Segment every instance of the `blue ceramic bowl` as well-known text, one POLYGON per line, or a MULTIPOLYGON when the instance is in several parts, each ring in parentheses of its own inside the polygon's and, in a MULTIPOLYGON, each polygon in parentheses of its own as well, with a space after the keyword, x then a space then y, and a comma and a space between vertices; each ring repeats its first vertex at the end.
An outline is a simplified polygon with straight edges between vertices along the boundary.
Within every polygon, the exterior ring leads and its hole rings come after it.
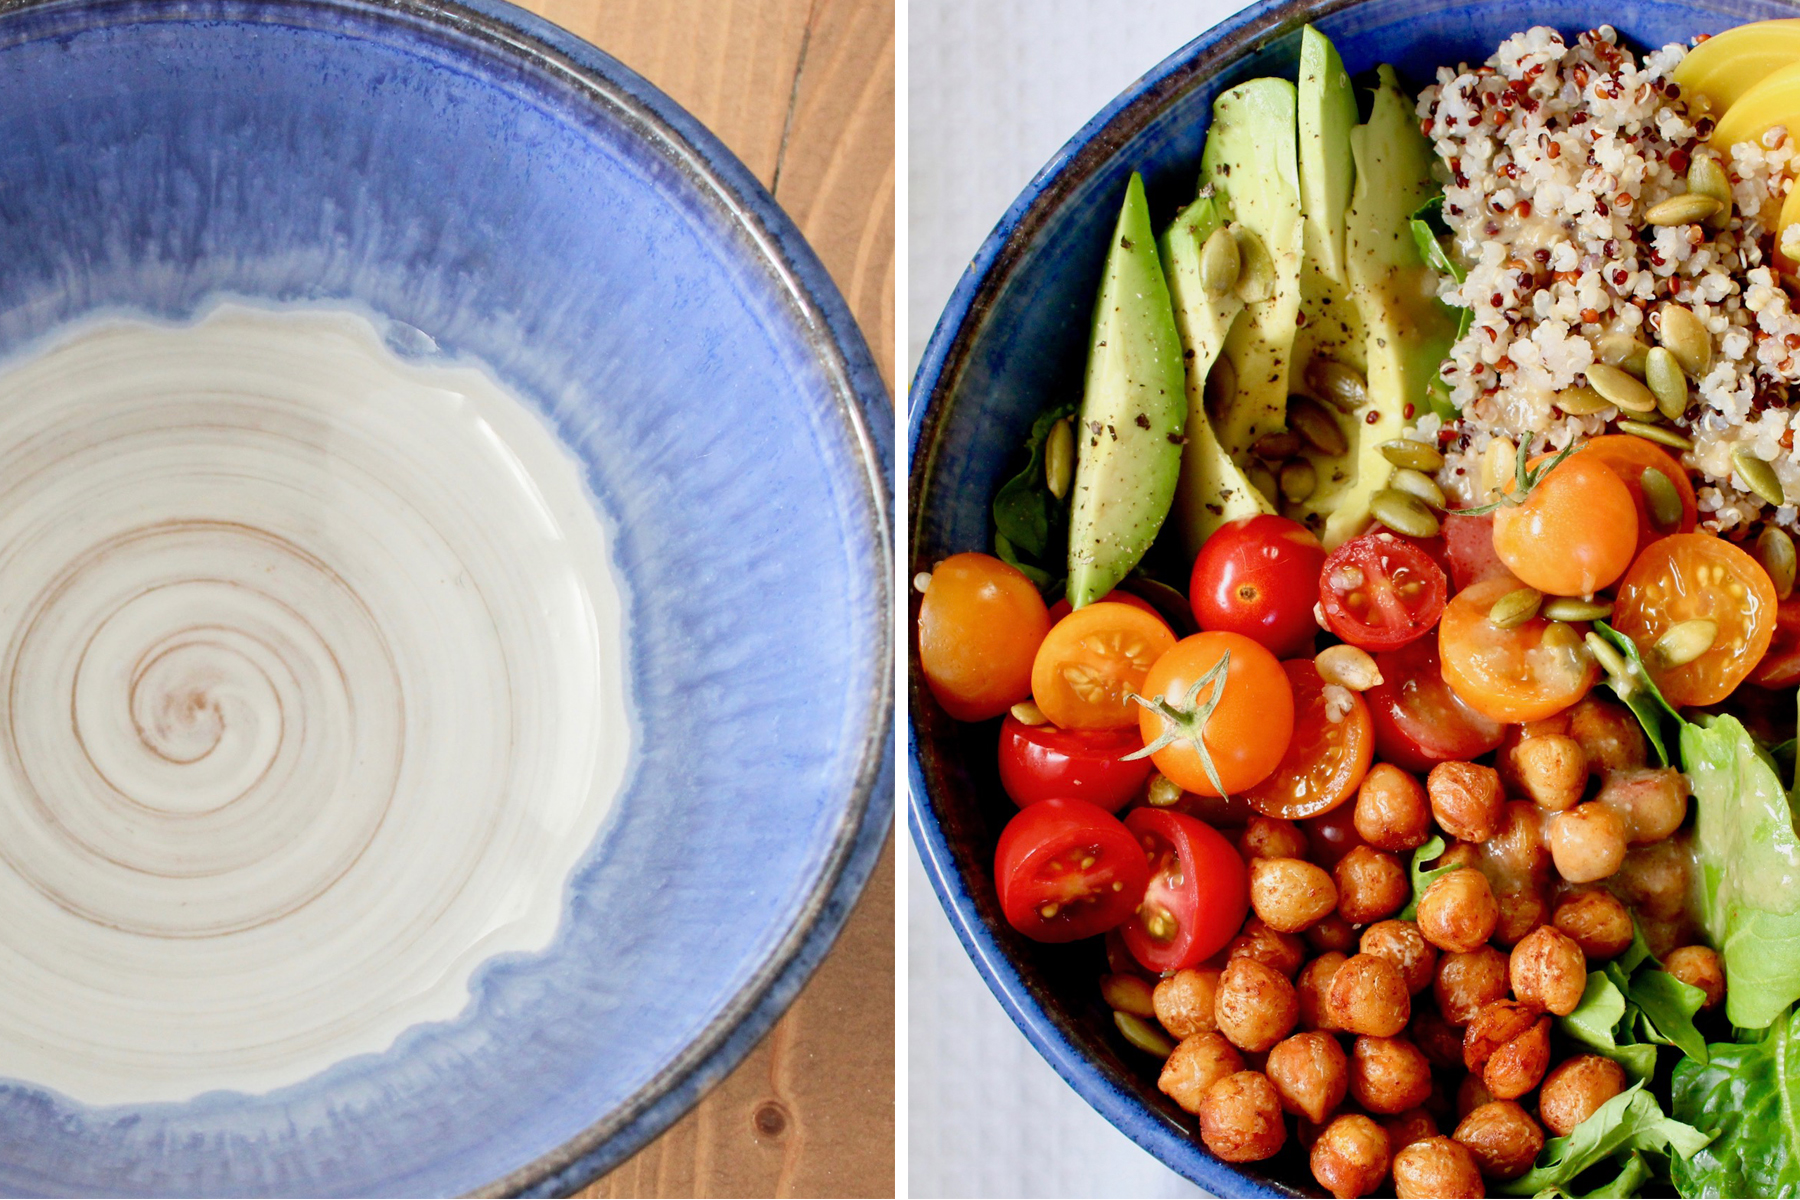
MULTIPOLYGON (((1568 34, 1608 22, 1640 50, 1765 17, 1795 15, 1794 6, 1775 0, 1577 0, 1548 5, 1506 0, 1271 0, 1251 6, 1174 53, 1098 114, 1057 153, 1007 211, 969 267, 935 329, 913 382, 910 418, 910 551, 915 572, 955 552, 991 548, 989 501, 1040 410, 1079 395, 1092 307, 1107 243, 1131 171, 1141 172, 1159 225, 1191 198, 1212 103, 1221 92, 1251 77, 1296 73, 1300 27, 1311 21, 1333 40, 1353 76, 1388 61, 1413 91, 1434 80, 1438 65, 1484 60, 1504 37, 1535 24, 1551 24, 1568 34)), ((1096 944, 1049 948, 1019 937, 1005 924, 995 901, 991 856, 1000 831, 1014 809, 997 785, 992 727, 960 727, 933 704, 914 661, 910 684, 910 824, 928 874, 959 936, 1003 1007, 1056 1070, 1118 1128, 1187 1178, 1223 1196, 1319 1194, 1297 1148, 1249 1169, 1223 1164, 1199 1144, 1193 1121, 1156 1090, 1151 1064, 1119 1038, 1094 986, 1103 962, 1096 944)))
POLYGON ((546 951, 483 963, 462 1014, 268 1095, 213 1092, 187 1102, 94 1109, 18 1081, 0 1080, 0 1193, 92 1195, 393 1195, 571 1191, 638 1148, 734 1065, 780 1013, 828 947, 869 873, 891 821, 891 403, 856 327, 818 261, 762 188, 718 141, 645 81, 592 47, 502 2, 425 4, 402 0, 26 0, 0 14, 0 354, 99 309, 186 319, 219 295, 357 306, 425 331, 449 358, 477 358, 546 417, 586 469, 625 592, 634 761, 607 823, 565 885, 561 929, 546 951))

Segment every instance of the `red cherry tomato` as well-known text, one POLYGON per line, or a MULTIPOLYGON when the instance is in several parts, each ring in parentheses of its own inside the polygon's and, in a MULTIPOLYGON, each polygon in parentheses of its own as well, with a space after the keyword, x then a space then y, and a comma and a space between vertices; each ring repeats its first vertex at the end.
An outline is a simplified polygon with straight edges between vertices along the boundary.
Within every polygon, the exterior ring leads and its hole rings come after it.
POLYGON ((1791 688, 1800 683, 1800 592, 1777 604, 1775 630, 1769 647, 1747 681, 1766 690, 1791 688))
MULTIPOLYGON (((1113 602, 1127 604, 1161 618, 1161 614, 1152 604, 1135 594, 1119 590, 1114 590, 1103 597, 1101 602, 1113 602)), ((1049 607, 1048 612, 1051 624, 1055 624, 1072 611, 1072 606, 1065 596, 1049 607)))
POLYGON ((995 877, 1001 907, 1009 923, 1022 934, 1039 941, 1060 943, 1093 936, 1115 927, 1135 912, 1143 898, 1149 875, 1146 855, 1123 823, 1100 808, 1080 800, 1050 799, 1024 808, 1012 818, 1000 837, 995 857, 995 877))
POLYGON ((1362 694, 1372 716, 1378 758, 1411 771, 1423 773, 1438 762, 1473 759, 1500 747, 1506 726, 1484 716, 1458 698, 1442 677, 1437 639, 1425 637, 1397 650, 1375 655, 1383 682, 1362 694))
POLYGON ((1451 512, 1444 515, 1442 527, 1450 578, 1454 591, 1460 591, 1490 576, 1508 572, 1493 545, 1493 515, 1466 516, 1451 512))
POLYGON ((1368 650, 1394 649, 1420 637, 1432 629, 1444 609, 1448 589, 1444 571, 1422 547, 1382 532, 1368 533, 1343 544, 1327 558, 1319 579, 1319 602, 1328 627, 1343 640, 1368 650))
POLYGON ((1001 727, 998 771, 1005 791, 1021 807, 1057 797, 1086 801, 1114 813, 1141 789, 1153 766, 1148 758, 1125 762, 1125 757, 1144 746, 1136 726, 1104 730, 1066 730, 1049 723, 1031 727, 1008 714, 1001 727))
POLYGON ((1152 972, 1168 972, 1195 965, 1218 952, 1239 932, 1249 908, 1247 872, 1240 856, 1223 836, 1196 818, 1163 810, 1139 807, 1127 814, 1125 823, 1151 870, 1140 908, 1122 928, 1123 939, 1132 956, 1152 972))
POLYGON ((1234 632, 1255 640, 1279 657, 1293 657, 1309 651, 1318 627, 1312 612, 1313 591, 1327 555, 1317 537, 1300 523, 1275 515, 1259 515, 1227 522, 1203 544, 1192 571, 1189 600, 1201 630, 1234 632))

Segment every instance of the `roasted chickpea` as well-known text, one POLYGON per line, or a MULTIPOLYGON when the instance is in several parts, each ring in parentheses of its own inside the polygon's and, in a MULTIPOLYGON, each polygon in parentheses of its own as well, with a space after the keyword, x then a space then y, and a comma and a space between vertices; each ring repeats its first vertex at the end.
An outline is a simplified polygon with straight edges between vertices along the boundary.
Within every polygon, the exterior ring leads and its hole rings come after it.
POLYGON ((1464 867, 1439 877, 1430 884, 1419 902, 1416 919, 1418 927, 1426 939, 1441 950, 1467 953, 1486 943, 1493 933, 1499 918, 1498 907, 1487 879, 1479 870, 1464 867))
POLYGON ((1201 1099, 1214 1082, 1244 1069, 1244 1059, 1221 1033, 1203 1032, 1182 1039, 1165 1062, 1157 1086, 1180 1107, 1190 1113, 1198 1113, 1201 1099))
POLYGON ((1333 951, 1321 955, 1302 969, 1295 983, 1299 1007, 1299 1027, 1304 1030, 1335 1031, 1337 1027, 1330 1015, 1328 1004, 1329 987, 1338 969, 1348 958, 1343 952, 1333 951))
POLYGON ((1427 791, 1433 814, 1438 824, 1450 835, 1460 840, 1475 843, 1484 842, 1493 835, 1501 814, 1503 799, 1498 773, 1491 768, 1468 762, 1446 762, 1434 765, 1427 778, 1427 791))
POLYGON ((1286 1126, 1278 1095, 1268 1078, 1260 1072, 1245 1070, 1215 1081, 1202 1097, 1198 1114, 1202 1139, 1207 1148, 1220 1159, 1230 1162, 1260 1161, 1277 1154, 1286 1139, 1286 1126))
POLYGON ((1567 733, 1581 745, 1591 771, 1603 775, 1612 771, 1640 767, 1647 762, 1648 745, 1636 717, 1621 705, 1603 700, 1591 693, 1567 713, 1567 733))
POLYGON ((1383 1117, 1380 1123, 1388 1135, 1390 1148, 1393 1153, 1418 1141, 1437 1136, 1439 1131, 1436 1121, 1425 1107, 1415 1107, 1393 1115, 1383 1117))
POLYGON ((1303 858, 1308 854, 1309 844, 1304 832, 1293 821, 1256 815, 1249 820, 1238 840, 1239 852, 1246 861, 1256 858, 1303 858))
POLYGON ((1530 1170, 1545 1142, 1544 1130, 1515 1100, 1499 1100, 1484 1104, 1464 1116, 1451 1137, 1470 1152, 1484 1177, 1511 1181, 1530 1170))
POLYGON ((1645 845, 1661 841, 1675 832, 1686 816, 1689 791, 1685 776, 1674 767, 1615 771, 1607 776, 1594 801, 1613 809, 1623 821, 1628 844, 1645 845))
POLYGON ((1351 1033, 1390 1037, 1402 1032, 1410 1018, 1410 994, 1399 968, 1388 959, 1372 954, 1360 953, 1346 960, 1333 974, 1326 996, 1326 1013, 1336 1028, 1351 1033))
POLYGON ((1377 1189, 1388 1172, 1390 1139, 1388 1133, 1370 1117, 1362 1114, 1345 1114, 1337 1117, 1321 1131, 1310 1152, 1310 1166, 1317 1182, 1339 1200, 1367 1196, 1377 1189))
POLYGON ((1278 1093, 1283 1109, 1316 1124, 1324 1123, 1343 1100, 1348 1084, 1348 1061, 1338 1040, 1327 1032, 1301 1032, 1284 1039, 1270 1050, 1264 1071, 1278 1093))
POLYGON ((1373 954, 1386 958, 1397 966, 1406 982, 1409 993, 1416 996, 1430 986, 1435 976, 1438 955, 1436 949, 1426 941, 1414 922, 1402 920, 1384 920, 1368 927, 1361 936, 1359 947, 1362 953, 1373 954))
POLYGON ((1588 960, 1606 960, 1625 952, 1633 939, 1633 927, 1630 913, 1623 902, 1609 892, 1595 889, 1574 893, 1563 900, 1554 911, 1552 924, 1576 943, 1588 960))
POLYGON ((1372 1113, 1393 1114, 1424 1104, 1432 1092, 1431 1067, 1422 1052, 1407 1039, 1396 1037, 1358 1036, 1351 1050, 1349 1068, 1349 1089, 1358 1104, 1372 1113))
POLYGON ((1284 933, 1298 932, 1333 911, 1338 905, 1338 891, 1331 874, 1315 864, 1291 858, 1256 858, 1249 861, 1249 884, 1251 905, 1257 916, 1271 928, 1284 933))
POLYGON ((1464 1065, 1469 1072, 1481 1073, 1492 1055, 1514 1039, 1525 1034, 1542 1016, 1541 1006, 1529 1001, 1502 999, 1485 1006, 1464 1031, 1463 1048, 1464 1065))
POLYGON ((1467 1026, 1486 1005, 1507 997, 1510 987, 1509 963, 1506 956, 1490 946, 1483 945, 1471 951, 1445 954, 1440 960, 1433 991, 1437 1006, 1447 1022, 1454 1026, 1467 1026))
POLYGON ((1498 1048, 1488 1060, 1483 1070, 1483 1082, 1497 1099, 1515 1099, 1539 1085, 1549 1064, 1551 1018, 1543 1015, 1527 1030, 1498 1048))
POLYGON ((1588 776, 1586 756, 1579 743, 1570 736, 1550 734, 1525 738, 1507 752, 1507 761, 1518 790, 1536 804, 1549 811, 1560 812, 1579 802, 1585 789, 1588 776))
POLYGON ((1680 947, 1663 958, 1664 968, 1678 980, 1703 991, 1706 997, 1701 1009, 1709 1011, 1716 1008, 1725 996, 1726 980, 1720 955, 1709 947, 1697 944, 1680 947))
POLYGON ((1298 935, 1274 930, 1258 917, 1252 916, 1246 922, 1241 933, 1230 944, 1227 950, 1227 960, 1246 958, 1263 963, 1290 979, 1298 972, 1306 957, 1304 942, 1298 935))
POLYGON ((1480 847, 1480 864, 1497 892, 1542 883, 1547 876, 1550 860, 1544 829, 1546 814, 1534 804, 1524 801, 1509 801, 1504 805, 1493 836, 1480 847))
POLYGON ((1254 959, 1241 957, 1230 960, 1222 972, 1215 1000, 1215 1017, 1219 1031, 1240 1049, 1258 1053, 1270 1049, 1293 1029, 1298 1019, 1298 999, 1293 985, 1285 975, 1254 959))
POLYGON ((1364 845, 1359 845, 1350 849, 1332 870, 1337 889, 1339 914, 1352 924, 1366 924, 1391 915, 1404 907, 1410 895, 1410 884, 1407 870, 1396 857, 1364 845))
POLYGON ((1407 1034, 1435 1066, 1444 1069, 1462 1068, 1462 1031, 1449 1024, 1433 1003, 1426 1001, 1415 1001, 1407 1034))
POLYGON ((1339 914, 1333 912, 1305 929, 1303 936, 1308 945, 1317 952, 1324 953, 1335 951, 1346 952, 1356 944, 1357 936, 1355 928, 1339 914))
POLYGON ((1549 825, 1549 839, 1554 865, 1564 879, 1574 883, 1584 883, 1606 878, 1617 872, 1624 859, 1627 847, 1624 823, 1614 809, 1590 800, 1555 816, 1549 825))
POLYGON ((1584 953, 1575 941, 1551 926, 1540 926, 1514 946, 1509 963, 1511 986, 1519 1000, 1535 1002, 1558 1017, 1568 1015, 1579 1005, 1586 986, 1587 967, 1584 953))
POLYGON ((1561 1063, 1544 1078, 1539 1097, 1539 1116, 1544 1126, 1555 1136, 1565 1136, 1606 1102, 1622 1092, 1627 1085, 1626 1073, 1620 1064, 1596 1054, 1580 1054, 1561 1063))
POLYGON ((1477 1164, 1467 1149, 1450 1138, 1439 1136, 1415 1143, 1396 1153, 1391 1164, 1396 1196, 1400 1200, 1437 1200, 1441 1198, 1462 1198, 1466 1200, 1485 1200, 1486 1192, 1477 1164))
POLYGON ((1652 956, 1661 959, 1683 946, 1692 944, 1698 932, 1692 921, 1685 916, 1670 920, 1661 920, 1641 915, 1639 923, 1644 940, 1652 956))
POLYGON ((1430 837, 1432 813, 1425 789, 1410 773, 1390 764, 1379 762, 1369 769, 1358 791, 1353 812, 1353 826, 1365 842, 1376 849, 1395 852, 1410 850, 1424 844, 1430 837))
POLYGON ((1497 916, 1493 940, 1504 946, 1511 947, 1521 941, 1532 931, 1544 925, 1549 915, 1548 902, 1536 887, 1525 886, 1506 890, 1497 890, 1495 896, 1497 916))
POLYGON ((1465 1073, 1458 1086, 1455 1101, 1455 1110, 1458 1122, 1480 1107, 1495 1101, 1478 1072, 1465 1073))
POLYGON ((1690 877, 1690 861, 1685 838, 1677 837, 1632 849, 1625 855, 1618 873, 1606 885, 1629 905, 1640 919, 1646 921, 1680 921, 1686 917, 1690 877))
POLYGON ((1215 968, 1183 968, 1156 983, 1152 995, 1152 1004, 1156 1017, 1171 1036, 1178 1040, 1216 1029, 1214 1010, 1220 972, 1215 968))

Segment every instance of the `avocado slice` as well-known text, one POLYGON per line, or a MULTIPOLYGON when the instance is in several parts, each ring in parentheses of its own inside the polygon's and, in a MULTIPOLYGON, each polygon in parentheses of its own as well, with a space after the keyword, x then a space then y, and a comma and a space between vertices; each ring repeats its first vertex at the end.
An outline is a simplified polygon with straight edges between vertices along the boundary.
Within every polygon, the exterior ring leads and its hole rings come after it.
POLYGON ((1077 609, 1107 594, 1143 558, 1171 508, 1181 461, 1181 439, 1186 417, 1186 390, 1180 343, 1140 176, 1133 172, 1110 246, 1093 318, 1091 343, 1076 439, 1076 467, 1070 512, 1068 600, 1077 609))
POLYGON ((1226 336, 1223 354, 1235 383, 1233 394, 1213 410, 1214 431, 1227 454, 1241 460, 1260 436, 1285 429, 1289 372, 1300 305, 1299 276, 1305 236, 1300 210, 1295 85, 1287 80, 1261 77, 1223 93, 1216 102, 1202 160, 1201 193, 1222 201, 1239 239, 1244 268, 1239 290, 1247 305, 1226 336))
POLYGON ((1186 366, 1187 423, 1174 506, 1185 551, 1191 561, 1207 538, 1227 521, 1276 510, 1219 444, 1204 405, 1207 378, 1224 345, 1227 334, 1245 302, 1232 289, 1216 294, 1203 287, 1200 264, 1203 248, 1216 231, 1225 227, 1221 188, 1183 208, 1158 241, 1186 366))
POLYGON ((1305 256, 1328 280, 1345 285, 1345 214, 1351 199, 1354 169, 1349 148, 1349 132, 1357 124, 1358 110, 1350 79, 1338 53, 1328 39, 1309 24, 1302 29, 1297 98, 1299 188, 1305 224, 1305 256))

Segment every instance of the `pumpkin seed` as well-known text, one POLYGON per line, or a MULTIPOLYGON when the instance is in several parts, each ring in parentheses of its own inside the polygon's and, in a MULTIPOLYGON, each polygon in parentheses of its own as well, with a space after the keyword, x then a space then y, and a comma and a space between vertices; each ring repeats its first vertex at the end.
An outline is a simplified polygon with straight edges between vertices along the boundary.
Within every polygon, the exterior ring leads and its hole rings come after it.
POLYGON ((1562 653, 1575 653, 1582 645, 1582 636, 1576 632, 1572 625, 1561 621, 1552 621, 1546 626, 1540 640, 1539 648, 1562 653))
POLYGON ((1657 398, 1643 383, 1619 367, 1597 362, 1590 365, 1586 372, 1588 383, 1605 400, 1624 411, 1641 414, 1653 411, 1657 408, 1657 398))
POLYGON ((1146 800, 1152 807, 1169 807, 1179 801, 1184 793, 1180 786, 1159 772, 1153 772, 1146 789, 1146 800))
POLYGON ((1694 449, 1690 439, 1673 430, 1642 420, 1621 419, 1616 426, 1619 432, 1634 435, 1671 448, 1685 451, 1694 449))
POLYGON ((1236 397, 1237 383, 1235 369, 1228 358, 1220 356, 1210 369, 1205 383, 1204 394, 1207 406, 1214 412, 1222 411, 1230 407, 1236 397))
POLYGON ((1280 462, 1299 454, 1302 447, 1301 441, 1298 435, 1288 430, 1283 430, 1263 435, 1252 446, 1252 452, 1258 457, 1271 462, 1280 462))
POLYGON ((1311 463, 1302 458, 1296 458, 1284 464, 1280 469, 1278 483, 1282 496, 1291 503, 1303 502, 1315 492, 1317 485, 1316 471, 1311 463))
POLYGON ((1074 470, 1075 446, 1072 424, 1068 417, 1053 423, 1045 444, 1045 463, 1046 485, 1051 494, 1058 500, 1063 499, 1069 490, 1074 470))
POLYGON ((1646 384, 1655 398, 1658 411, 1667 419, 1673 420, 1686 414, 1689 402, 1687 379, 1675 355, 1665 347, 1657 346, 1649 352, 1646 362, 1646 384))
POLYGON ((1235 239, 1240 258, 1240 272, 1237 280, 1236 293, 1245 304, 1254 304, 1268 299, 1274 294, 1277 275, 1273 259, 1259 235, 1244 225, 1234 222, 1228 228, 1235 239))
POLYGON ((1173 1053, 1174 1047, 1164 1035, 1146 1021, 1133 1015, 1115 1010, 1113 1015, 1116 1027, 1129 1043, 1136 1048, 1159 1058, 1166 1059, 1173 1053))
POLYGON ((1369 400, 1366 379, 1352 368, 1330 359, 1314 358, 1308 365, 1304 374, 1305 381, 1316 396, 1343 412, 1353 413, 1366 406, 1369 400))
POLYGON ((1242 268, 1242 260, 1237 239, 1225 227, 1220 227, 1211 234, 1203 245, 1199 263, 1200 278, 1205 291, 1214 296, 1223 296, 1237 285, 1242 268))
POLYGON ((1785 600, 1792 594, 1796 578, 1797 565, 1795 541, 1783 530, 1774 526, 1766 526, 1755 542, 1755 555, 1773 582, 1778 599, 1785 600))
POLYGON ((1500 628, 1513 628, 1523 624, 1537 615, 1544 599, 1543 594, 1536 589, 1525 587, 1503 594, 1491 607, 1488 614, 1489 622, 1500 628))
POLYGON ((1153 992, 1150 984, 1139 976, 1123 974, 1110 974, 1102 977, 1100 984, 1101 995, 1108 1007, 1115 1011, 1146 1019, 1154 1018, 1153 992))
POLYGON ((1246 469, 1247 480, 1266 500, 1273 501, 1279 494, 1278 480, 1272 471, 1261 462, 1253 462, 1246 469))
POLYGON ((913 586, 916 591, 923 594, 927 591, 931 581, 931 572, 918 572, 913 578, 913 586))
POLYGON ((1432 473, 1442 469, 1446 459, 1435 448, 1423 442, 1407 438, 1399 438, 1382 443, 1379 448, 1384 457, 1397 468, 1405 468, 1432 473))
POLYGON ((1717 159, 1707 154, 1696 154, 1691 158, 1687 176, 1688 192, 1711 196, 1720 202, 1721 208, 1707 222, 1710 227, 1720 229, 1728 227, 1734 197, 1729 179, 1723 167, 1717 159))
POLYGON ((1594 415, 1612 406, 1608 401, 1592 388, 1584 385, 1578 385, 1562 390, 1556 394, 1555 401, 1556 406, 1569 415, 1578 416, 1594 415))
POLYGON ((1677 667, 1692 662, 1710 649, 1717 637, 1718 625, 1712 620, 1701 618, 1681 622, 1673 626, 1657 639, 1651 650, 1652 656, 1665 667, 1677 667))
POLYGON ((1656 468, 1645 468, 1640 477, 1641 488, 1653 523, 1659 531, 1670 531, 1679 524, 1684 514, 1684 507, 1680 494, 1668 476, 1656 468))
POLYGON ((1627 659, 1612 645, 1595 632, 1590 631, 1585 636, 1585 644, 1603 670, 1615 680, 1623 683, 1632 679, 1632 668, 1627 659))
POLYGON ((1510 438, 1500 434, 1491 440, 1480 462, 1479 469, 1480 487, 1478 497, 1482 504, 1495 499, 1506 485, 1515 479, 1517 448, 1510 438))
POLYGON ((1445 495, 1437 483, 1429 476, 1420 471, 1407 468, 1394 470, 1389 486, 1414 496, 1433 508, 1441 510, 1447 507, 1445 495))
POLYGON ((1644 219, 1648 224, 1663 227, 1698 223, 1716 214, 1722 207, 1718 199, 1711 196, 1690 192, 1668 198, 1652 206, 1644 212, 1644 219))
POLYGON ((1328 684, 1335 684, 1357 692, 1364 692, 1384 682, 1376 661, 1366 651, 1348 644, 1339 644, 1327 648, 1315 655, 1314 664, 1322 680, 1328 684))
POLYGON ((1436 535, 1440 530, 1439 519, 1420 499, 1405 492, 1392 488, 1384 488, 1374 493, 1370 500, 1370 512, 1378 522, 1396 532, 1407 536, 1424 538, 1436 535))
POLYGON ((1319 403, 1303 396, 1291 396, 1288 408, 1288 426, 1303 439, 1321 453, 1334 457, 1343 455, 1347 450, 1347 441, 1335 418, 1319 403))
POLYGON ((1732 461, 1735 470, 1744 480, 1750 491, 1772 506, 1779 507, 1786 502, 1781 483, 1771 464, 1753 454, 1746 448, 1741 448, 1733 452, 1732 461))
POLYGON ((1545 602, 1540 611, 1543 616, 1551 620, 1566 622, 1582 622, 1602 619, 1611 615, 1614 607, 1609 603, 1586 600, 1574 597, 1558 597, 1545 602))
POLYGON ((1686 373, 1698 380, 1711 366, 1713 350, 1711 335, 1702 321, 1688 307, 1673 303, 1665 303, 1660 310, 1659 339, 1675 356, 1686 373))
POLYGON ((1045 724, 1048 719, 1038 706, 1031 699, 1015 703, 1010 709, 1010 715, 1021 723, 1028 726, 1039 726, 1045 724))
POLYGON ((1641 378, 1644 374, 1646 356, 1650 347, 1630 335, 1620 334, 1610 334, 1599 339, 1597 349, 1602 362, 1619 367, 1641 378))

